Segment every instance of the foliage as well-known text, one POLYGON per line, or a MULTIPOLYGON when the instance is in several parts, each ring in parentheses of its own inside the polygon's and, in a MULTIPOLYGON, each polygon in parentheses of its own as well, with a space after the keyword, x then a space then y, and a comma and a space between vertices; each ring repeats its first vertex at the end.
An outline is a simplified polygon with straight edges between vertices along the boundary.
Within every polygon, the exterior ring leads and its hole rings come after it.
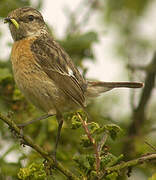
POLYGON ((18 178, 21 179, 25 180, 28 179, 44 180, 46 176, 45 170, 42 162, 41 164, 40 164, 34 163, 30 164, 28 167, 24 168, 20 168, 19 172, 18 173, 18 178))

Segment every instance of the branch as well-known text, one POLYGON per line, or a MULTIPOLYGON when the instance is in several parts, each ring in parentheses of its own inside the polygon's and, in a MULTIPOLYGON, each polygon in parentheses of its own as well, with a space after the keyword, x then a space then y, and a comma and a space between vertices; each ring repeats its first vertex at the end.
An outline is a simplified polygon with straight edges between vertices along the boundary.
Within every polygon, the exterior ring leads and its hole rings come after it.
POLYGON ((151 67, 149 71, 146 71, 146 76, 144 85, 144 89, 143 90, 137 107, 133 110, 132 121, 132 122, 129 127, 128 134, 128 139, 124 146, 123 150, 124 154, 126 151, 126 156, 129 158, 131 158, 132 152, 135 152, 134 142, 135 142, 133 138, 134 138, 140 134, 146 120, 146 114, 145 112, 151 96, 155 85, 156 73, 156 69, 153 69, 153 67, 156 67, 156 51, 151 61, 148 66, 149 67, 151 67))
POLYGON ((67 177, 68 177, 68 179, 74 180, 78 180, 80 179, 76 177, 72 172, 65 168, 64 167, 61 163, 58 162, 56 163, 52 156, 48 154, 45 150, 38 145, 33 142, 31 138, 25 135, 24 136, 20 128, 18 128, 14 122, 9 118, 8 117, 3 115, 0 112, 0 119, 9 126, 9 128, 15 132, 17 137, 22 140, 22 144, 29 146, 39 153, 48 163, 49 166, 50 164, 50 167, 53 167, 59 171, 67 177))
POLYGON ((151 63, 148 65, 136 65, 128 64, 127 67, 129 69, 132 71, 138 70, 136 71, 140 70, 139 71, 151 72, 149 73, 155 72, 156 66, 156 64, 151 64, 151 63))
MULTIPOLYGON (((139 134, 138 128, 139 130, 140 128, 141 123, 143 125, 146 118, 145 115, 145 110, 150 99, 152 92, 153 88, 154 90, 156 74, 156 69, 153 71, 148 71, 146 75, 145 83, 138 106, 134 111, 133 114, 133 121, 130 127, 129 135, 135 135, 139 134)), ((155 67, 156 65, 156 53, 155 53, 151 62, 148 66, 151 67, 155 67)))
POLYGON ((156 160, 156 153, 150 153, 152 154, 148 154, 136 159, 125 162, 123 162, 117 165, 111 167, 107 167, 107 168, 103 170, 105 171, 101 179, 107 174, 109 174, 115 171, 119 171, 125 168, 131 167, 134 166, 141 164, 145 162, 147 162, 151 160, 156 160))

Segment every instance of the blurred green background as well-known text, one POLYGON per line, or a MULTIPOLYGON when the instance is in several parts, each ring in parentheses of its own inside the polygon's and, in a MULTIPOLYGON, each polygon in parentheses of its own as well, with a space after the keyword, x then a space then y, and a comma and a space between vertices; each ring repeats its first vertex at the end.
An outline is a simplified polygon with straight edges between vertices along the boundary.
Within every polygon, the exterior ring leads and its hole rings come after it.
MULTIPOLYGON (((99 0, 83 1, 79 1, 79 5, 75 8, 75 12, 67 8, 64 14, 68 20, 66 26, 65 36, 58 38, 54 30, 51 32, 70 55, 85 77, 89 70, 87 64, 89 62, 95 66, 98 61, 94 49, 94 45, 100 43, 100 39, 107 36, 107 31, 113 32, 112 43, 112 51, 114 54, 114 63, 122 65, 121 70, 124 68, 125 76, 129 78, 129 81, 138 81, 145 82, 145 89, 134 91, 130 91, 126 100, 126 108, 119 103, 123 97, 114 92, 103 96, 90 102, 87 109, 93 120, 101 124, 115 123, 123 129, 123 133, 114 141, 108 138, 107 145, 110 149, 110 152, 117 156, 123 153, 126 161, 138 157, 143 154, 154 151, 144 142, 146 141, 156 147, 156 91, 154 87, 156 71, 156 57, 154 57, 156 37, 156 25, 155 21, 156 15, 156 2, 153 0, 107 0, 103 1, 99 0), (90 22, 96 23, 92 19, 96 13, 97 20, 96 22, 100 31, 90 28, 86 29, 87 24, 90 22), (125 113, 120 113, 120 110, 127 109, 125 113), (79 19, 81 13, 85 14, 79 19), (148 29, 152 33, 147 33, 148 29)), ((16 123, 28 121, 43 114, 30 104, 25 99, 16 86, 12 74, 10 58, 0 59, 0 112, 12 117, 16 123)), ((21 167, 25 167, 33 162, 42 162, 43 160, 37 153, 26 147, 21 147, 15 138, 11 134, 6 125, 0 120, 0 179, 18 179, 17 174, 21 167)), ((65 166, 74 171, 76 167, 75 163, 72 159, 73 155, 86 151, 80 144, 80 137, 82 133, 83 129, 71 130, 71 123, 68 119, 64 124, 61 138, 58 150, 58 158, 65 166)), ((50 152, 53 150, 57 131, 57 122, 55 117, 36 123, 25 128, 24 133, 29 135, 35 142, 43 147, 50 152)), ((29 6, 42 10, 47 0, 43 1, 7 0, 0 0, 0 44, 1 54, 6 46, 2 46, 1 42, 4 34, 2 26, 3 22, 3 18, 7 16, 8 12, 18 7, 29 6)), ((125 174, 118 177, 119 180, 126 179, 146 180, 156 173, 156 163, 152 162, 134 168, 129 179, 125 174)), ((55 179, 65 179, 59 173, 55 172, 54 175, 55 179)), ((7 46, 11 49, 11 43, 6 40, 7 46)), ((107 62, 107 59, 102 60, 107 62)))

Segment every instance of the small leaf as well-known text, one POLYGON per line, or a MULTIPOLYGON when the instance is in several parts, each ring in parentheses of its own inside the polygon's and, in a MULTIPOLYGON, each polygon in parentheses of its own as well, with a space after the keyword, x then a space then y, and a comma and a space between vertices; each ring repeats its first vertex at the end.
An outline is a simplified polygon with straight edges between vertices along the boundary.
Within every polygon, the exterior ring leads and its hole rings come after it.
POLYGON ((44 165, 41 163, 33 163, 28 166, 29 167, 24 168, 20 168, 19 173, 18 171, 18 175, 19 179, 25 179, 23 180, 30 178, 28 179, 33 179, 44 180, 46 176, 45 170, 44 169, 44 165))
POLYGON ((85 134, 86 135, 82 135, 80 139, 80 144, 84 147, 88 147, 92 145, 92 144, 88 138, 89 137, 85 134))
POLYGON ((109 164, 116 160, 116 156, 112 155, 114 154, 108 153, 104 155, 101 157, 101 168, 104 168, 109 166, 109 164))
POLYGON ((92 154, 88 154, 87 153, 86 158, 88 161, 91 167, 93 167, 93 166, 95 162, 95 156, 92 154))
POLYGON ((90 133, 91 134, 96 133, 94 132, 98 131, 99 127, 100 128, 98 123, 92 122, 88 124, 88 126, 90 133))
POLYGON ((72 127, 70 128, 75 129, 79 129, 77 128, 81 127, 82 124, 80 120, 77 115, 73 115, 72 120, 72 127))
POLYGON ((18 173, 18 178, 21 179, 25 180, 26 178, 30 177, 30 172, 29 168, 20 168, 19 172, 18 173))
POLYGON ((88 173, 91 168, 91 167, 89 163, 86 158, 86 155, 75 155, 73 158, 73 159, 76 163, 81 171, 85 173, 86 175, 88 173))
POLYGON ((114 155, 114 159, 112 159, 112 161, 108 163, 107 167, 110 167, 116 164, 122 160, 124 156, 122 153, 120 156, 116 157, 114 155))
POLYGON ((118 176, 119 175, 115 172, 112 173, 106 176, 106 180, 116 180, 118 176))
POLYGON ((94 167, 95 159, 94 155, 90 154, 84 155, 85 154, 81 155, 75 154, 77 155, 74 155, 73 159, 76 163, 81 171, 87 175, 90 171, 94 171, 95 170, 94 167))
POLYGON ((117 136, 121 131, 122 133, 122 130, 118 125, 114 124, 108 124, 106 125, 105 125, 101 128, 99 129, 99 133, 104 132, 108 132, 112 139, 115 140, 117 136))

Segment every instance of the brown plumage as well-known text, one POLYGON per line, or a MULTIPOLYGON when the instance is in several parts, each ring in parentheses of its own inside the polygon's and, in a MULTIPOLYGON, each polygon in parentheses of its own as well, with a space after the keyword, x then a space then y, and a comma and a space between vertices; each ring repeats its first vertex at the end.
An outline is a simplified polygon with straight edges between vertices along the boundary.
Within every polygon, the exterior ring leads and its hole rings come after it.
MULTIPOLYGON (((81 107, 84 108, 86 105, 86 99, 91 97, 95 97, 104 92, 110 90, 114 88, 124 87, 133 88, 138 88, 142 87, 142 83, 132 82, 90 82, 85 80, 79 72, 73 63, 71 59, 61 46, 56 42, 48 31, 46 25, 40 12, 30 7, 23 7, 10 12, 8 16, 5 20, 5 22, 8 22, 11 34, 13 38, 14 42, 12 50, 11 58, 15 80, 18 87, 28 100, 48 114, 56 114, 60 116, 64 111, 67 111, 81 107)), ((60 123, 60 129, 63 124, 60 123)))
POLYGON ((26 97, 29 100, 38 107, 44 111, 50 114, 61 113, 65 111, 68 111, 72 108, 84 107, 86 104, 86 98, 98 96, 100 94, 111 89, 121 87, 138 88, 142 87, 142 83, 126 82, 89 82, 84 79, 79 72, 68 55, 60 45, 56 42, 48 31, 43 19, 42 15, 35 9, 28 7, 23 7, 10 12, 6 20, 9 24, 10 30, 13 38, 15 42, 12 49, 12 54, 11 58, 12 62, 15 80, 19 88, 23 93, 26 97), (11 20, 12 18, 18 23, 19 27, 18 29, 11 20))

